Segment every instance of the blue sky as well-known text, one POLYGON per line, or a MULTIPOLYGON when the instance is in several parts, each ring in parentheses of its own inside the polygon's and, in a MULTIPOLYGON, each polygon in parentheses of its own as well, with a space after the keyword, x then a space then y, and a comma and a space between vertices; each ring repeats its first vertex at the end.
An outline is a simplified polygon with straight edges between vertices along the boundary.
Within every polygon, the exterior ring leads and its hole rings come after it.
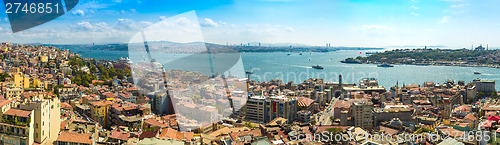
MULTIPOLYGON (((456 48, 468 48, 472 45, 487 44, 491 47, 500 47, 498 36, 500 32, 499 5, 500 1, 492 0, 387 0, 311 0, 237 0, 231 1, 208 0, 80 0, 79 4, 68 13, 55 20, 25 31, 12 34, 5 12, 0 14, 0 40, 19 43, 32 43, 36 42, 58 44, 128 42, 131 37, 140 30, 162 20, 190 11, 195 11, 203 33, 204 41, 221 44, 236 44, 252 42, 273 43, 297 43, 322 46, 329 42, 333 46, 350 46, 369 47, 441 45, 456 48)), ((5 7, 0 7, 1 11, 5 11, 5 7)))

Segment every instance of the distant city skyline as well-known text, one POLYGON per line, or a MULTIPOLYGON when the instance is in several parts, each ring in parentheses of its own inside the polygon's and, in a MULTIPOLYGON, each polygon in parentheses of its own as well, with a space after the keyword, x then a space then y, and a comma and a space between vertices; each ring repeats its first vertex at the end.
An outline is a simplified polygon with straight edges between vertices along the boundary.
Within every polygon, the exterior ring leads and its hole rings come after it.
MULTIPOLYGON (((314 46, 325 46, 328 42, 331 47, 389 47, 422 46, 441 46, 449 48, 470 48, 471 46, 488 45, 492 49, 500 46, 495 34, 500 34, 500 23, 498 19, 500 12, 496 7, 500 2, 491 0, 482 1, 458 0, 440 0, 428 1, 416 0, 394 1, 358 0, 324 1, 280 0, 230 1, 176 1, 114 0, 110 1, 98 0, 81 0, 77 6, 66 14, 59 18, 34 28, 13 34, 6 13, 0 14, 0 39, 5 42, 22 43, 68 44, 117 43, 126 43, 140 30, 148 26, 166 19, 186 12, 195 11, 198 18, 205 42, 224 45, 233 44, 261 43, 262 46, 275 43, 280 44, 292 43, 314 46)), ((0 7, 0 11, 5 11, 5 7, 0 7)))

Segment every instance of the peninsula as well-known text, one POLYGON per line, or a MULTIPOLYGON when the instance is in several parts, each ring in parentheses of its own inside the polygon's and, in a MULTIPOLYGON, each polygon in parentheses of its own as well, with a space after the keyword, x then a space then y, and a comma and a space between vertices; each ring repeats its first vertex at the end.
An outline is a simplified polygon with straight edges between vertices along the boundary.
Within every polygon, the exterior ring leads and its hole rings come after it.
POLYGON ((345 63, 354 63, 377 64, 397 64, 420 65, 436 65, 453 66, 476 67, 485 67, 500 68, 500 50, 488 50, 481 46, 480 46, 472 50, 466 49, 399 49, 372 54, 365 57, 359 56, 355 58, 347 58, 340 62, 345 63))

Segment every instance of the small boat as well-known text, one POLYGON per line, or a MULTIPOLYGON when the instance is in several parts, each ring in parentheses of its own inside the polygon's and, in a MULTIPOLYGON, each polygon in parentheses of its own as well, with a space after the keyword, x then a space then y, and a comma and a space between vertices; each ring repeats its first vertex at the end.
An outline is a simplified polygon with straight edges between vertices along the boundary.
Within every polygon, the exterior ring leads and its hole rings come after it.
POLYGON ((474 72, 474 74, 482 74, 479 72, 474 72))
POLYGON ((286 55, 290 56, 292 54, 289 53, 286 55))
POLYGON ((299 53, 299 55, 302 55, 302 53, 299 53))
POLYGON ((312 68, 317 69, 325 69, 323 67, 318 65, 314 65, 313 67, 312 65, 312 68))
POLYGON ((393 65, 389 64, 379 64, 378 67, 395 67, 393 65))

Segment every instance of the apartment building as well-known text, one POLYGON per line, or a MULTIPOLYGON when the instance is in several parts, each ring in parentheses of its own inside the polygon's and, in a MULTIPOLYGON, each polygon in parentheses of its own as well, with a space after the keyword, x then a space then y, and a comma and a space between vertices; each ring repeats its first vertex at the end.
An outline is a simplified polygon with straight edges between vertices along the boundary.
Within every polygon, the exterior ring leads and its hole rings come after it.
POLYGON ((370 102, 356 102, 354 103, 353 103, 352 107, 354 119, 354 123, 355 127, 360 127, 366 129, 373 127, 373 104, 370 102))
POLYGON ((297 119, 298 104, 298 100, 294 98, 290 98, 283 96, 271 96, 273 97, 256 96, 252 97, 247 100, 246 113, 246 119, 253 122, 262 123, 266 123, 278 117, 281 117, 286 119, 292 121, 297 119))
POLYGON ((29 75, 25 75, 21 73, 16 73, 14 76, 14 82, 16 87, 23 88, 29 88, 30 86, 30 79, 29 75))
POLYGON ((33 110, 34 130, 34 142, 41 144, 51 144, 57 139, 60 128, 60 102, 57 97, 45 96, 45 98, 33 98, 24 102, 18 102, 18 108, 25 110, 33 110))
POLYGON ((108 126, 108 105, 102 101, 95 101, 90 103, 89 104, 89 105, 91 113, 91 118, 96 121, 100 124, 106 127, 108 126))
MULTIPOLYGON (((26 110, 11 108, 2 113, 2 122, 0 122, 0 144, 7 145, 32 145, 34 142, 34 132, 35 130, 33 125, 35 121, 34 116, 34 110, 26 110)), ((2 104, 6 101, 3 100, 2 104)))
POLYGON ((266 97, 260 96, 256 96, 252 97, 247 100, 246 109, 246 120, 247 120, 258 123, 264 123, 265 121, 265 111, 264 113, 265 107, 266 97))

